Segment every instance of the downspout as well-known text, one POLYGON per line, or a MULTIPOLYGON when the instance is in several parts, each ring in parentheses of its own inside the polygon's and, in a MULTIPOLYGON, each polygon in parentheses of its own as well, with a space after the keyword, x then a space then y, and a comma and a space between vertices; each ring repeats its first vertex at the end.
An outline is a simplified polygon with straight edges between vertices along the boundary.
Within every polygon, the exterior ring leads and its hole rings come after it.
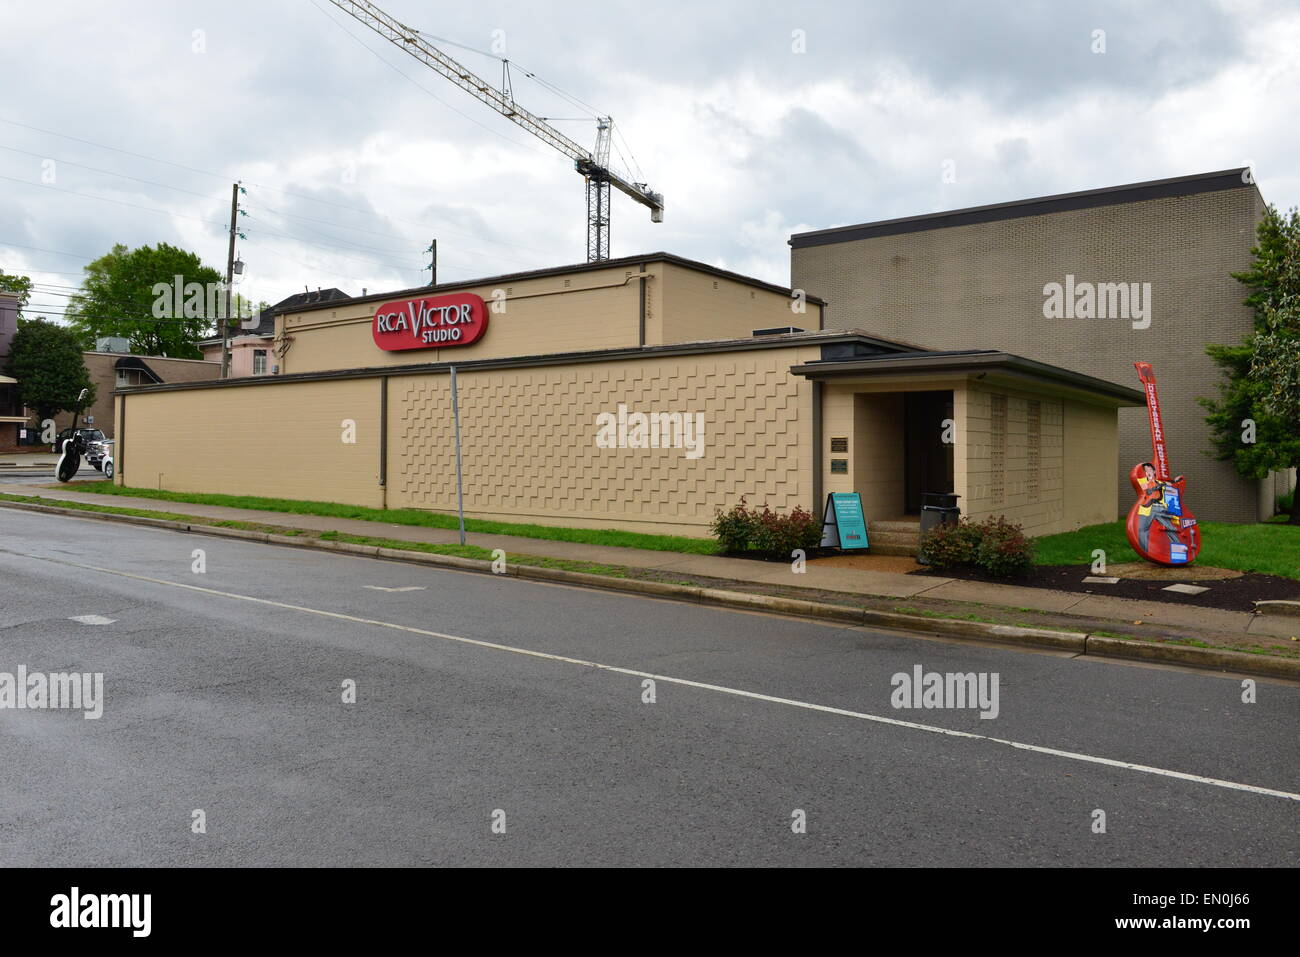
POLYGON ((379 484, 381 492, 381 508, 387 509, 387 433, 388 411, 388 376, 382 376, 380 393, 379 454, 379 484))
MULTIPOLYGON (((647 288, 647 280, 643 277, 639 283, 640 287, 639 310, 639 346, 646 346, 646 340, 647 288)), ((639 267, 639 272, 644 274, 646 270, 646 263, 641 263, 639 267)))
POLYGON ((820 520, 823 497, 822 492, 822 466, 823 434, 822 413, 823 383, 815 380, 812 383, 812 497, 813 501, 811 511, 814 516, 820 520))
POLYGON ((114 479, 118 485, 125 485, 124 476, 124 452, 126 419, 125 412, 125 393, 119 396, 119 411, 115 423, 114 473, 114 479))

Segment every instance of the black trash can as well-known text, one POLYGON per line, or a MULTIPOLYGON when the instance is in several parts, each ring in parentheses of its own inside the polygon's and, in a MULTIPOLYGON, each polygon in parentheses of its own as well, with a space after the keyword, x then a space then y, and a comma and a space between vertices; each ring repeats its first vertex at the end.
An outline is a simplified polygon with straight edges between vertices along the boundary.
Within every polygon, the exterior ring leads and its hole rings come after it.
POLYGON ((960 496, 953 493, 928 493, 922 493, 922 503, 920 529, 922 536, 931 529, 940 525, 957 523, 960 516, 960 510, 957 504, 957 500, 960 496))

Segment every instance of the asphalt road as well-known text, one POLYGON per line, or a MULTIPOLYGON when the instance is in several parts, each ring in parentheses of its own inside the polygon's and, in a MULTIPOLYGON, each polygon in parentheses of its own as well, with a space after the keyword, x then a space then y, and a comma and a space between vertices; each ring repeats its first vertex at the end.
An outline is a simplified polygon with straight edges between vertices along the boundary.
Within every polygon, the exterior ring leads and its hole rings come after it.
POLYGON ((1242 703, 1242 678, 960 643, 346 556, 0 508, 0 672, 103 672, 105 705, 98 721, 67 710, 0 710, 0 865, 707 865, 1294 865, 1300 845, 1300 686, 1258 679, 1256 704, 1242 703), (892 675, 925 671, 998 674, 999 714, 986 720, 970 709, 894 709, 892 675), (357 702, 341 702, 343 682, 356 681, 357 702), (194 810, 203 810, 207 833, 193 833, 194 810), (654 675, 655 702, 644 702, 646 675, 654 675), (791 829, 797 810, 806 814, 806 834, 791 829), (70 620, 87 614, 112 619, 109 625, 70 620))

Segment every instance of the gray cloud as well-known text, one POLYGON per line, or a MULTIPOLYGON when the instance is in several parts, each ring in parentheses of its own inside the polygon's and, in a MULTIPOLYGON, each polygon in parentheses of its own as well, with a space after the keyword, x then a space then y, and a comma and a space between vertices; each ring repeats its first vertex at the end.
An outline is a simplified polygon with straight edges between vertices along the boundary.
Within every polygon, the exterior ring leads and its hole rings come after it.
MULTIPOLYGON (((559 16, 547 5, 507 2, 435 6, 416 0, 380 0, 400 20, 479 49, 503 39, 508 57, 615 118, 651 183, 668 196, 668 222, 652 227, 640 207, 617 197, 612 235, 616 255, 662 248, 785 280, 789 260, 782 230, 820 227, 1256 163, 1266 197, 1286 206, 1300 198, 1300 178, 1289 170, 1299 135, 1288 121, 1300 106, 1289 50, 1300 37, 1296 14, 1262 5, 1234 7, 1192 0, 1173 5, 1102 0, 1090 4, 905 2, 606 3, 597 17, 559 16), (1105 29, 1106 53, 1091 53, 1094 29, 1105 29), (795 30, 805 31, 807 53, 791 51, 795 30), (956 183, 941 178, 944 163, 954 163, 956 183)), ((128 13, 86 0, 10 12, 0 43, 0 117, 140 154, 136 157, 0 122, 0 139, 0 182, 0 267, 69 274, 114 243, 176 242, 223 266, 229 182, 247 180, 248 293, 272 301, 307 284, 376 289, 420 283, 428 240, 437 235, 443 278, 462 278, 582 260, 585 228, 582 181, 561 157, 352 21, 325 0, 135 2, 128 13), (39 187, 43 158, 59 159, 57 191, 39 187), (59 250, 73 257, 25 251, 22 245, 59 250)), ((515 71, 515 92, 533 111, 549 116, 582 116, 583 110, 515 71)), ((448 45, 445 50, 496 82, 500 63, 448 45)), ((584 145, 594 137, 591 120, 557 123, 584 145)))

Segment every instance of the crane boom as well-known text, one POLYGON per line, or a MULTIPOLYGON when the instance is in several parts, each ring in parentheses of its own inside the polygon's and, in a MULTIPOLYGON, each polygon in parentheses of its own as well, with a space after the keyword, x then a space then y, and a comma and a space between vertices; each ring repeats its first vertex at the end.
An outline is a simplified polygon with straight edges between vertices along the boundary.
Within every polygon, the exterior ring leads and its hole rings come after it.
POLYGON ((334 5, 525 130, 571 159, 577 171, 586 178, 588 189, 588 260, 595 261, 609 258, 609 227, 608 192, 610 185, 650 209, 652 222, 663 222, 664 198, 644 185, 629 181, 608 169, 608 155, 611 121, 608 117, 599 117, 596 151, 587 150, 543 119, 517 104, 512 95, 495 87, 425 40, 418 31, 403 24, 367 0, 330 0, 334 5))

